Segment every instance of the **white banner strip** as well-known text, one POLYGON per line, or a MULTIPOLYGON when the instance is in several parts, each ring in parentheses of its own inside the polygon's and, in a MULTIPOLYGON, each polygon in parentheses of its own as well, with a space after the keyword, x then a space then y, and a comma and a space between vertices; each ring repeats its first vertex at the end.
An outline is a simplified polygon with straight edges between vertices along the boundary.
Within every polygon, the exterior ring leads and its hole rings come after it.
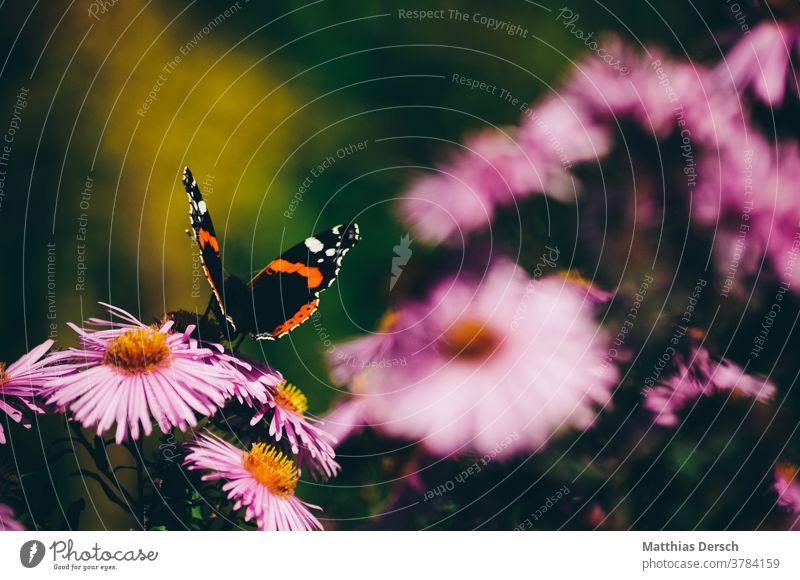
POLYGON ((313 578, 346 580, 400 578, 407 580, 438 578, 569 578, 585 573, 587 578, 687 578, 742 578, 765 579, 800 578, 800 534, 789 532, 716 532, 670 533, 651 532, 351 532, 301 533, 211 532, 88 532, 66 533, 0 532, 0 578, 20 578, 87 577, 143 580, 149 578, 194 578, 232 580, 236 577, 278 579, 313 578))

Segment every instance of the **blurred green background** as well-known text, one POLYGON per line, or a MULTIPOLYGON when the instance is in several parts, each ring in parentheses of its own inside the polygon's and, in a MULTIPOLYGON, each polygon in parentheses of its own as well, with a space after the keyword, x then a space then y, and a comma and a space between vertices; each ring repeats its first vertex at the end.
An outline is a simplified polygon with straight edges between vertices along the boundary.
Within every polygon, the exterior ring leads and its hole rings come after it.
MULTIPOLYGON (((408 230, 393 215, 393 200, 419 171, 442 158, 448 142, 483 126, 517 123, 520 111, 496 97, 452 83, 453 73, 494 84, 531 103, 554 90, 586 48, 553 17, 564 4, 553 2, 353 2, 316 1, 305 4, 246 1, 93 2, 79 1, 9 2, 0 5, 2 99, 0 103, 0 128, 9 120, 20 89, 30 89, 20 126, 13 143, 0 219, 3 243, 2 358, 11 360, 52 334, 63 347, 75 340, 66 324, 103 313, 96 301, 108 301, 146 319, 174 309, 204 310, 210 293, 198 273, 194 244, 183 232, 188 226, 186 197, 179 180, 183 166, 190 165, 205 195, 223 244, 225 269, 244 277, 305 236, 336 223, 358 220, 364 238, 321 305, 321 325, 334 342, 372 329, 393 298, 388 289, 393 247, 408 230), (398 17, 400 10, 455 9, 516 23, 526 31, 525 38, 450 18, 420 21, 398 17), (366 149, 339 157, 336 151, 363 141, 366 149), (55 269, 48 281, 48 244, 54 244, 55 269), (317 176, 311 173, 330 156, 336 161, 317 176), (80 286, 79 262, 86 265, 84 285, 80 286), (306 182, 301 201, 294 197, 306 182)), ((701 61, 719 58, 718 42, 737 25, 725 2, 707 3, 701 14, 690 2, 660 2, 656 10, 647 2, 570 0, 585 31, 614 31, 635 43, 652 41, 701 61)), ((63 417, 45 417, 29 433, 13 427, 13 445, 0 449, 9 482, 19 468, 39 526, 63 527, 67 503, 80 496, 100 498, 97 488, 68 475, 76 467, 71 456, 47 463, 53 439, 63 433, 63 417)), ((327 516, 356 520, 327 523, 328 527, 362 527, 393 491, 387 486, 368 486, 408 466, 408 450, 389 455, 366 446, 380 458, 350 471, 328 485, 309 484, 304 496, 325 506, 327 516)), ((267 360, 308 393, 311 413, 323 413, 341 393, 329 384, 324 362, 325 342, 310 324, 277 343, 245 343, 244 352, 267 360)), ((90 506, 79 519, 81 528, 130 526, 122 511, 106 505, 99 516, 90 506)), ((476 525, 504 506, 502 499, 458 521, 457 527, 476 525)), ((496 497, 512 499, 530 482, 504 482, 496 497)), ((543 496, 573 474, 566 470, 541 483, 543 496)), ((413 518, 394 525, 419 528, 431 521, 413 518)), ((525 232, 508 232, 509 241, 525 237, 525 232)), ((506 513, 502 528, 517 517, 506 513)))

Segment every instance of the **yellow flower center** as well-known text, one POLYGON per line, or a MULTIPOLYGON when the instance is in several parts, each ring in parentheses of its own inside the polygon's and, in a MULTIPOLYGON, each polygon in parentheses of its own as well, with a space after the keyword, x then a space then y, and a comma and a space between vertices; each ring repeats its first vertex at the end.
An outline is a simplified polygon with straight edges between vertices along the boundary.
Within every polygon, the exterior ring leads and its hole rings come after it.
POLYGON ((257 481, 264 486, 271 492, 282 497, 293 495, 298 481, 298 475, 294 462, 283 453, 272 446, 264 443, 254 443, 250 452, 244 454, 244 465, 257 481))
POLYGON ((0 362, 0 386, 1 386, 7 382, 9 378, 7 373, 6 370, 6 363, 0 362))
POLYGON ((485 322, 471 318, 467 318, 458 321, 449 329, 444 338, 443 349, 448 356, 472 360, 487 358, 495 351, 499 344, 499 339, 485 322))
POLYGON ((124 331, 120 336, 112 341, 107 348, 103 362, 121 369, 130 373, 148 373, 170 361, 170 350, 167 344, 167 335, 160 332, 154 327, 147 328, 137 328, 124 331))
POLYGON ((301 415, 307 411, 308 407, 308 402, 307 397, 303 394, 301 390, 294 385, 284 381, 278 385, 275 400, 278 405, 284 409, 294 412, 301 415))
POLYGON ((789 481, 793 481, 797 477, 798 471, 798 467, 791 463, 784 461, 780 461, 776 466, 776 471, 779 476, 789 481))

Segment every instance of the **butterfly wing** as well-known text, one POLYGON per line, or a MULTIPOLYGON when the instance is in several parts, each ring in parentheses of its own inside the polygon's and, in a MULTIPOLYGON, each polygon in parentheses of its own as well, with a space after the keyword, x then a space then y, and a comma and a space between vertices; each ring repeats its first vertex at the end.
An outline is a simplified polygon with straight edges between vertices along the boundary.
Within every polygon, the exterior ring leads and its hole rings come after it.
POLYGON ((222 296, 224 277, 219 242, 209 213, 205 202, 196 181, 188 167, 185 167, 182 181, 189 199, 190 217, 193 237, 199 247, 202 266, 206 277, 222 313, 232 325, 233 321, 227 315, 222 296))
POLYGON ((257 340, 273 340, 283 336, 305 321, 316 311, 319 301, 319 294, 335 281, 344 256, 360 239, 357 223, 345 226, 341 225, 307 238, 268 264, 249 283, 255 320, 251 331, 257 340))

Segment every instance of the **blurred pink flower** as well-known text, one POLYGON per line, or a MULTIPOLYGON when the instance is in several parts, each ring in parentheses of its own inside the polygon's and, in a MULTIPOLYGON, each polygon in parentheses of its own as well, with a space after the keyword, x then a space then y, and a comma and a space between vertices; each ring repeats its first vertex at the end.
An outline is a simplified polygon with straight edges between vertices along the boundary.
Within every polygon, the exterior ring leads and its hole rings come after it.
POLYGON ((284 435, 290 444, 292 452, 298 455, 298 468, 308 465, 312 472, 325 478, 330 478, 338 473, 339 465, 335 462, 334 439, 323 427, 321 422, 306 415, 308 407, 307 397, 295 386, 283 380, 275 386, 273 392, 267 401, 263 403, 251 421, 251 425, 258 423, 268 411, 273 413, 269 421, 269 435, 279 442, 284 435))
POLYGON ((608 128, 596 122, 576 99, 554 98, 546 100, 524 112, 521 126, 518 132, 518 140, 538 170, 537 180, 539 187, 530 191, 543 192, 564 202, 574 202, 580 188, 570 170, 575 164, 590 162, 607 155, 611 147, 610 134, 608 128))
POLYGON ((431 242, 440 242, 448 240, 455 242, 473 231, 488 227, 495 215, 497 205, 512 205, 516 198, 529 192, 542 190, 541 178, 533 161, 515 139, 513 129, 501 130, 489 129, 467 137, 461 151, 452 155, 449 160, 438 167, 435 173, 422 176, 413 183, 400 201, 399 210, 402 217, 420 237, 431 242))
POLYGON ((740 366, 728 360, 714 361, 706 348, 697 346, 690 349, 690 353, 686 356, 680 353, 672 353, 673 372, 664 378, 655 386, 649 387, 644 398, 644 407, 654 414, 654 423, 667 427, 675 427, 679 422, 678 414, 690 404, 701 397, 727 393, 729 397, 739 395, 754 399, 759 402, 769 402, 775 394, 775 386, 763 377, 746 374, 740 366))
POLYGON ((798 481, 798 470, 796 466, 785 462, 779 462, 774 469, 774 480, 773 489, 777 495, 777 504, 790 514, 791 521, 789 529, 796 530, 800 530, 800 481, 798 481))
POLYGON ((713 232, 716 268, 727 277, 726 286, 731 286, 735 280, 742 287, 742 276, 757 274, 766 264, 778 281, 785 283, 795 292, 800 291, 800 267, 795 266, 800 258, 800 199, 796 194, 796 185, 800 180, 800 148, 795 142, 769 143, 755 132, 745 136, 742 132, 739 138, 732 138, 714 154, 703 155, 700 160, 699 171, 700 178, 692 199, 692 215, 698 224, 713 232))
POLYGON ((792 60, 800 56, 800 26, 795 22, 775 22, 765 21, 753 28, 750 35, 744 35, 718 66, 719 75, 731 78, 739 95, 751 90, 757 99, 769 106, 779 106, 783 103, 788 90, 797 95, 798 78, 792 60))
POLYGON ((580 272, 575 269, 560 270, 556 273, 574 286, 577 291, 582 292, 583 297, 589 301, 599 305, 607 303, 614 298, 614 293, 603 289, 597 284, 583 277, 580 272))
POLYGON ((335 431, 346 433, 348 424, 367 423, 389 435, 417 440, 431 452, 443 456, 471 450, 501 458, 541 448, 556 432, 569 427, 584 429, 593 423, 598 405, 608 404, 619 372, 609 360, 609 337, 595 322, 593 300, 586 298, 586 289, 556 275, 536 280, 508 260, 496 262, 481 281, 464 275, 444 279, 421 301, 408 303, 388 316, 377 333, 339 345, 331 359, 333 379, 348 384, 355 401, 326 419, 335 431))
POLYGON ((0 503, 0 531, 6 531, 10 532, 19 531, 24 531, 25 527, 17 519, 13 511, 9 506, 0 503))
POLYGON ((238 380, 238 375, 223 367, 206 364, 205 359, 216 355, 212 349, 201 347, 196 340, 190 337, 193 327, 189 327, 183 332, 172 332, 173 321, 166 322, 161 327, 147 326, 122 309, 104 304, 111 313, 125 322, 114 322, 92 318, 87 322, 102 329, 85 329, 69 324, 79 335, 80 347, 52 354, 48 361, 60 363, 73 373, 48 381, 44 389, 48 402, 60 409, 69 409, 84 427, 97 426, 97 434, 102 435, 116 422, 116 442, 121 442, 129 436, 139 439, 141 427, 145 435, 151 434, 153 418, 165 433, 175 426, 183 430, 197 422, 195 414, 212 415, 232 392, 232 383, 238 380))
MULTIPOLYGON (((66 369, 56 366, 50 366, 48 360, 42 360, 45 354, 53 344, 53 340, 47 340, 7 367, 4 363, 0 363, 0 411, 6 414, 8 418, 17 423, 22 423, 26 428, 30 428, 31 424, 25 420, 22 409, 38 413, 44 412, 33 398, 39 394, 40 389, 49 379, 64 373, 66 369)), ((0 423, 0 444, 6 443, 6 437, 2 423, 0 423)))
POLYGON ((184 463, 190 469, 211 470, 209 474, 202 476, 203 480, 226 480, 222 487, 230 499, 235 500, 234 511, 245 507, 245 522, 255 518, 259 530, 273 531, 278 530, 321 530, 322 526, 309 510, 321 508, 303 502, 294 495, 298 480, 298 473, 293 461, 276 449, 263 443, 254 444, 249 452, 244 452, 214 434, 201 432, 189 446, 190 450, 184 463))
POLYGON ((571 103, 558 99, 552 99, 524 111, 521 128, 486 129, 466 137, 461 151, 452 155, 448 161, 438 166, 435 173, 421 177, 413 183, 400 202, 400 215, 423 238, 431 242, 456 241, 470 232, 489 227, 498 206, 513 206, 517 200, 536 193, 546 193, 564 201, 573 201, 578 192, 569 169, 576 163, 594 159, 607 153, 608 145, 607 133, 584 117, 571 103))
POLYGON ((559 97, 551 97, 528 109, 523 113, 519 136, 520 141, 539 159, 543 161, 550 160, 544 165, 570 167, 576 163, 590 161, 607 154, 610 146, 610 136, 607 129, 593 120, 578 100, 559 97))
POLYGON ((616 131, 618 125, 625 120, 635 121, 648 133, 664 136, 672 130, 675 122, 675 109, 682 95, 688 94, 690 80, 682 64, 672 60, 656 47, 649 47, 642 52, 614 36, 609 36, 603 42, 603 50, 623 63, 629 74, 623 75, 594 54, 587 55, 577 66, 562 92, 565 98, 578 106, 592 122, 616 131))
MULTIPOLYGON (((656 46, 648 46, 641 50, 612 35, 606 39, 604 50, 622 60, 629 74, 624 76, 595 55, 589 55, 579 63, 562 93, 564 99, 574 104, 575 110, 584 111, 584 123, 593 123, 598 129, 616 135, 625 129, 624 122, 634 122, 646 134, 661 140, 674 133, 678 135, 684 162, 692 161, 702 147, 716 148, 720 143, 727 143, 733 127, 741 126, 742 110, 737 100, 730 98, 731 86, 712 71, 697 63, 673 59, 656 46)), ((631 146, 626 137, 625 147, 631 146)))
POLYGON ((359 434, 363 429, 369 425, 367 417, 367 411, 365 402, 359 398, 351 398, 338 402, 333 408, 325 417, 326 430, 334 439, 337 443, 342 442, 349 437, 359 434))
MULTIPOLYGON (((775 277, 780 281, 787 284, 795 292, 800 292, 800 222, 800 199, 797 194, 797 185, 800 181, 800 146, 797 142, 791 141, 772 145, 767 151, 772 155, 766 159, 756 161, 769 172, 763 179, 755 182, 756 199, 753 220, 754 237, 766 248, 766 254, 775 277)), ((758 176, 758 168, 753 173, 758 176)))

